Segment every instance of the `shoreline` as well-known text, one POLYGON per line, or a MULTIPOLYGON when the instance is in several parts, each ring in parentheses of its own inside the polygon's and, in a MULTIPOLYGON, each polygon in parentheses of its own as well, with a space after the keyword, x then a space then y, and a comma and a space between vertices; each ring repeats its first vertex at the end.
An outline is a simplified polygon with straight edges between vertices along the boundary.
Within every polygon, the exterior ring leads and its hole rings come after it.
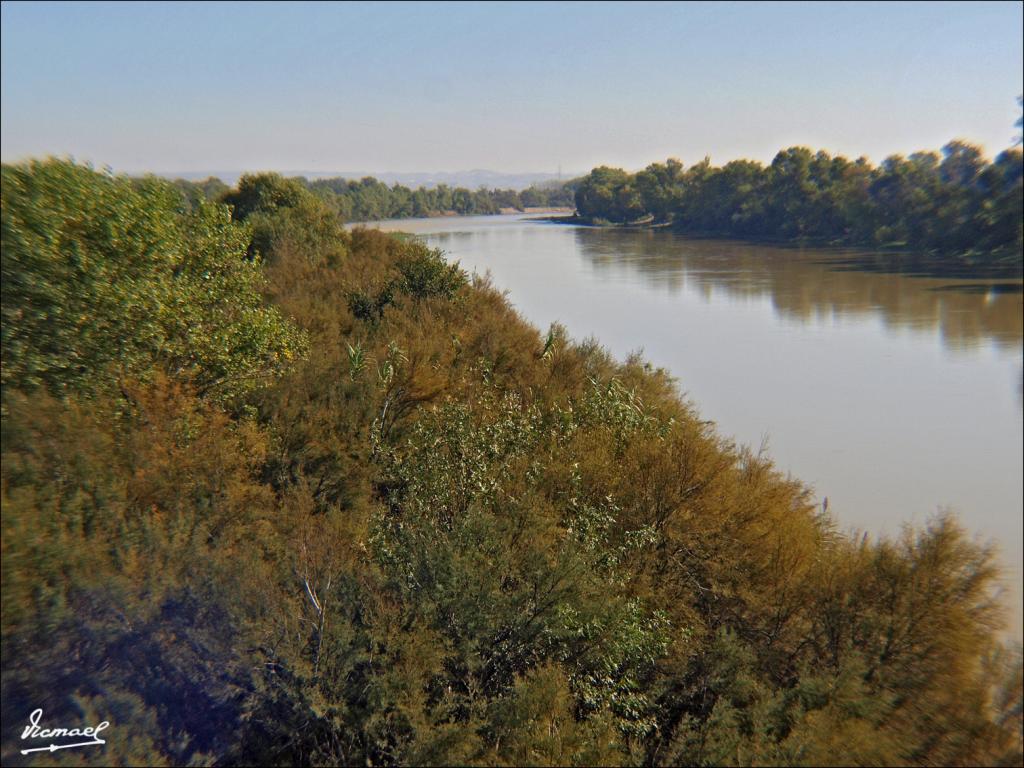
POLYGON ((435 212, 424 216, 409 216, 370 220, 350 221, 344 222, 343 226, 347 229, 358 227, 365 227, 385 221, 405 221, 447 219, 459 219, 494 216, 536 216, 538 221, 547 220, 542 217, 546 214, 551 214, 551 220, 559 220, 567 217, 556 214, 572 214, 575 209, 567 207, 527 207, 523 209, 503 208, 496 213, 475 213, 461 214, 454 211, 435 212))
POLYGON ((962 277, 1024 279, 1024 257, 1020 254, 1009 256, 1001 254, 945 254, 934 252, 905 250, 897 246, 874 246, 816 238, 789 239, 765 237, 746 237, 715 231, 687 231, 670 222, 633 222, 627 223, 597 222, 575 214, 569 216, 555 216, 539 219, 548 223, 617 231, 665 231, 696 240, 709 240, 730 241, 789 249, 813 248, 832 251, 839 255, 846 253, 856 254, 862 260, 867 257, 888 261, 890 267, 904 267, 910 269, 896 270, 912 274, 923 268, 925 274, 944 269, 963 270, 982 274, 961 274, 962 277))
POLYGON ((756 238, 742 237, 728 233, 684 230, 670 222, 596 223, 578 215, 567 207, 537 207, 520 210, 508 208, 497 214, 458 214, 453 212, 428 216, 410 217, 345 223, 345 228, 378 227, 383 222, 423 221, 439 219, 466 219, 495 216, 531 216, 535 222, 600 230, 630 232, 667 232, 687 239, 743 243, 787 250, 817 249, 828 252, 839 259, 846 257, 847 262, 837 261, 837 265, 860 271, 903 274, 912 276, 1024 281, 1024 262, 1018 257, 983 255, 953 255, 904 250, 896 247, 858 245, 822 239, 806 238, 797 240, 765 237, 756 238))

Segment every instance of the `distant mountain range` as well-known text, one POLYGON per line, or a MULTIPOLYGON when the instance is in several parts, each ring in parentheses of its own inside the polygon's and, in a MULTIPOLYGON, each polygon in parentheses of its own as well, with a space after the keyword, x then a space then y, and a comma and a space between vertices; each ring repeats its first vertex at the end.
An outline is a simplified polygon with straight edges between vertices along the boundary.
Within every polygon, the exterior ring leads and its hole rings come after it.
MULTIPOLYGON (((308 179, 338 178, 359 179, 370 176, 390 185, 399 184, 412 188, 422 187, 431 188, 444 184, 453 187, 521 190, 535 184, 557 183, 560 179, 564 181, 582 174, 530 173, 503 173, 481 169, 449 172, 365 172, 343 171, 331 172, 292 170, 279 172, 286 177, 302 176, 308 179)), ((205 171, 156 174, 168 178, 178 178, 195 181, 215 176, 228 184, 235 184, 244 171, 205 171)))

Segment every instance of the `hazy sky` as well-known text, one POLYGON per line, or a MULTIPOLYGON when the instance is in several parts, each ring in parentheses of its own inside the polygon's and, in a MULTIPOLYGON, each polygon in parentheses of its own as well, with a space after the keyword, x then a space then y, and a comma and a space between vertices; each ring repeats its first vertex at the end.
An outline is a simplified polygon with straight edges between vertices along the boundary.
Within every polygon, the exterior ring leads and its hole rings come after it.
POLYGON ((963 137, 996 152, 1012 143, 1024 68, 1022 3, 714 3, 370 4, 160 3, 64 4, 4 2, 2 6, 2 160, 61 153, 123 171, 292 170, 432 171, 483 168, 504 171, 581 171, 603 163, 635 168, 675 155, 689 164, 709 154, 716 163, 742 156, 768 161, 779 148, 799 144, 880 160, 887 154, 939 147, 953 137, 963 137))

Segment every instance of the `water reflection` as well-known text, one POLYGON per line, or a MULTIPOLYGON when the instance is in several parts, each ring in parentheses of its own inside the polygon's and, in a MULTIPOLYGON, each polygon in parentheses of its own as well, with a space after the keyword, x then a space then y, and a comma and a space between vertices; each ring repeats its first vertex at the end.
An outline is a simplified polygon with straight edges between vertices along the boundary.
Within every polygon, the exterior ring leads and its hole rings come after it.
POLYGON ((851 266, 871 258, 855 252, 806 249, 784 249, 729 241, 688 239, 662 232, 621 231, 578 228, 573 230, 580 253, 597 273, 619 277, 624 271, 640 277, 647 285, 679 294, 688 285, 709 298, 711 290, 723 290, 730 296, 752 298, 769 296, 778 315, 805 323, 833 318, 858 317, 879 314, 888 329, 938 330, 944 344, 952 350, 967 350, 989 341, 1006 350, 1019 349, 1024 338, 1021 278, 967 279, 960 277, 919 276, 919 268, 910 274, 881 271, 855 271, 851 266))

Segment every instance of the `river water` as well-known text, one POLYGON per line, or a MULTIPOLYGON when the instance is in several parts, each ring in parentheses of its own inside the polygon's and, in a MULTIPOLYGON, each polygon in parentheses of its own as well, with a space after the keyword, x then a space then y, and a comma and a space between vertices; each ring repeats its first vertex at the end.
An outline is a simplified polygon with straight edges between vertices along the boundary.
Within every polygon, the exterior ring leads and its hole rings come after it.
POLYGON ((560 321, 574 338, 595 337, 619 359, 636 350, 677 377, 679 389, 722 434, 757 449, 764 443, 779 468, 810 484, 843 528, 876 534, 898 534, 902 523, 923 524, 940 509, 952 509, 972 533, 999 546, 1006 569, 1007 599, 1013 607, 1014 634, 1020 637, 1024 487, 1024 323, 1020 277, 965 278, 918 265, 912 273, 894 273, 880 256, 846 251, 786 248, 729 241, 690 239, 666 231, 618 230, 571 226, 524 216, 487 216, 377 222, 372 226, 415 233, 472 272, 490 275, 524 317, 543 330, 560 321))

